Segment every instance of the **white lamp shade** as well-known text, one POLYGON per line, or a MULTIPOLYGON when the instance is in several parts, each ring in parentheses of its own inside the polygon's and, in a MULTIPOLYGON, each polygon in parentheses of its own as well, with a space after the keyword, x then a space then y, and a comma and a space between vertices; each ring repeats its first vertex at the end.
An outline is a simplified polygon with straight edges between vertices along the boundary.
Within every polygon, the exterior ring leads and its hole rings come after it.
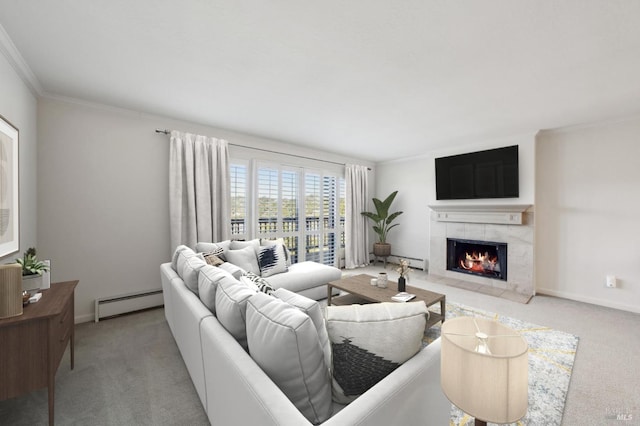
POLYGON ((512 423, 522 418, 526 413, 528 406, 528 345, 524 338, 513 330, 497 322, 479 318, 460 317, 445 321, 442 327, 441 366, 441 386, 448 399, 466 413, 480 420, 496 423, 512 423), (475 335, 478 331, 487 335, 487 345, 491 353, 482 353, 475 351, 480 339, 475 335))

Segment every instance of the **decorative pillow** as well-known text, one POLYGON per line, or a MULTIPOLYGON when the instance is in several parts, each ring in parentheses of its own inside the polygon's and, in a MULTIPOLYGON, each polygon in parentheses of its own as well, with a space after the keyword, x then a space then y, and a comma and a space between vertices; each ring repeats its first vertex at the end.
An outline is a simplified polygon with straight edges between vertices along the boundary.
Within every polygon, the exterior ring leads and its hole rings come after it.
POLYGON ((387 302, 362 305, 328 306, 326 311, 327 319, 327 329, 332 348, 333 399, 343 405, 352 401, 417 353, 422 348, 421 343, 425 329, 427 308, 423 300, 418 302, 398 303, 387 302))
POLYGON ((236 250, 230 250, 225 253, 226 258, 228 262, 232 263, 241 268, 247 271, 252 272, 256 274, 260 274, 260 270, 258 264, 255 250, 253 246, 248 246, 244 248, 236 250))
POLYGON ((219 266, 226 262, 216 255, 216 254, 212 253, 209 253, 207 254, 203 254, 204 259, 207 264, 214 266, 219 266))
POLYGON ((230 242, 230 247, 228 247, 232 250, 235 250, 242 249, 246 247, 253 247, 256 253, 259 248, 260 244, 260 240, 258 239, 252 239, 254 240, 244 241, 234 240, 230 242))
POLYGON ((225 251, 229 250, 231 241, 229 240, 224 241, 215 243, 203 242, 197 242, 195 249, 196 251, 202 253, 214 253, 222 248, 222 253, 216 255, 225 261, 225 251))
POLYGON ((216 317, 224 328, 234 337, 245 350, 248 350, 247 342, 246 321, 246 306, 247 300, 257 292, 237 281, 233 282, 227 282, 227 280, 219 282, 216 293, 215 302, 216 317))
POLYGON ((177 262, 180 252, 186 249, 192 250, 187 246, 185 245, 179 245, 174 252, 172 258, 171 265, 174 270, 174 271, 178 272, 177 262))
POLYGON ((246 284, 250 283, 256 286, 258 291, 271 295, 273 294, 274 288, 263 278, 251 272, 244 272, 240 278, 240 281, 246 284))
POLYGON ((278 288, 273 292, 273 296, 299 309, 310 317, 314 324, 323 350, 325 362, 327 369, 331 369, 331 344, 330 344, 322 309, 317 301, 298 294, 284 288, 278 288))
POLYGON ((315 327, 310 317, 295 307, 262 293, 257 293, 248 300, 246 311, 247 319, 247 337, 249 352, 252 358, 283 392, 302 414, 313 424, 319 424, 328 419, 332 413, 330 374, 324 362, 324 357, 315 327))
POLYGON ((288 270, 285 258, 284 246, 280 244, 278 244, 271 246, 263 246, 259 248, 258 257, 258 263, 262 277, 268 277, 280 273, 287 272, 288 270))
POLYGON ((237 283, 237 280, 229 273, 216 267, 209 265, 205 265, 200 270, 198 276, 198 295, 203 304, 215 315, 216 313, 215 300, 218 286, 222 281, 231 284, 237 283))
POLYGON ((240 280, 240 277, 247 272, 243 269, 239 267, 238 266, 228 262, 225 262, 219 266, 219 268, 230 273, 235 279, 240 280))
POLYGON ((291 258, 291 254, 285 243, 283 238, 278 238, 274 240, 262 239, 260 241, 260 245, 263 246, 270 246, 278 244, 280 244, 283 246, 285 254, 285 258, 287 267, 291 266, 292 263, 291 258))
POLYGON ((198 296, 198 274, 201 268, 207 265, 205 261, 201 257, 193 256, 188 258, 184 264, 182 275, 183 280, 185 285, 193 292, 198 296))

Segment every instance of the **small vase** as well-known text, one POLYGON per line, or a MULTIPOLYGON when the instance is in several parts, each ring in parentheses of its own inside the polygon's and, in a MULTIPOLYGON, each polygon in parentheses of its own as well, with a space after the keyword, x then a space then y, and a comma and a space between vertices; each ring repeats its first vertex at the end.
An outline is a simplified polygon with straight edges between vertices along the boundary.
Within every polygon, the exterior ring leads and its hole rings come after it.
POLYGON ((405 292, 406 290, 406 282, 405 278, 401 276, 398 280, 398 291, 401 292, 405 292))
POLYGON ((387 274, 384 272, 382 272, 378 274, 377 285, 380 288, 386 288, 387 286, 387 274))

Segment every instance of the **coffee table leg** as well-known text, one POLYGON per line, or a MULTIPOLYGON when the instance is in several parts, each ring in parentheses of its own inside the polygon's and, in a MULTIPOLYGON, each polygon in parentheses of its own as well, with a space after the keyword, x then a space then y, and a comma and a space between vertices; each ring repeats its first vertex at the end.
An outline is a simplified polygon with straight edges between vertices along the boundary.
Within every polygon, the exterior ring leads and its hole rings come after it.
POLYGON ((446 314, 446 299, 444 299, 440 301, 440 305, 442 317, 442 323, 444 323, 446 314))
POLYGON ((327 300, 327 305, 329 306, 331 305, 332 293, 332 286, 329 284, 327 284, 328 293, 327 300))

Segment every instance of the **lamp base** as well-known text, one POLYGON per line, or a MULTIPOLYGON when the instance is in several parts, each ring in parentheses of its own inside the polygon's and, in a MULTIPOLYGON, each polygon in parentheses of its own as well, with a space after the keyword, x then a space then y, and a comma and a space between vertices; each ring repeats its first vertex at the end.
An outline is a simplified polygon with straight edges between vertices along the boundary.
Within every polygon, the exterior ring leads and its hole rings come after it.
POLYGON ((487 422, 482 420, 480 420, 476 418, 475 421, 475 426, 487 426, 487 422))

